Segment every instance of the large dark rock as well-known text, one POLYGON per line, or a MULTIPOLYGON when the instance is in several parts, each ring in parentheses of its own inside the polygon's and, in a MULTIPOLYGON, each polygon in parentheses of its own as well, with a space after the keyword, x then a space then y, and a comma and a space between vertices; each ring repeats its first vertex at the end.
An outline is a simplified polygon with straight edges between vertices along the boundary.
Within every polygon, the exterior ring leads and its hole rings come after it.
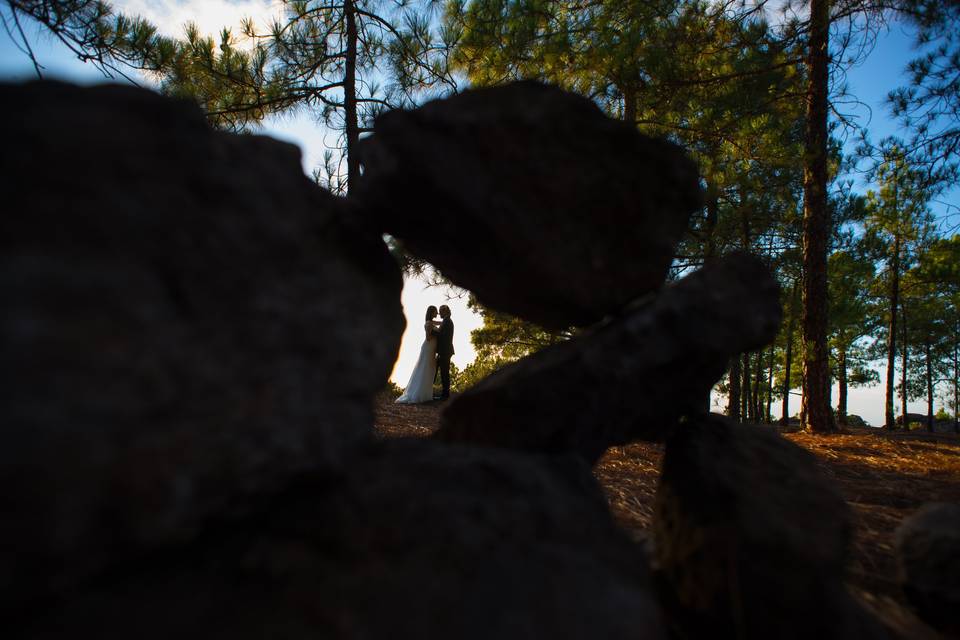
POLYGON ((661 286, 689 217, 701 202, 697 167, 676 145, 640 135, 634 126, 608 118, 589 99, 534 82, 521 82, 499 87, 473 90, 408 111, 392 111, 377 118, 374 135, 362 141, 363 178, 352 191, 365 215, 374 217, 386 231, 402 240, 407 249, 438 267, 445 276, 476 294, 484 304, 549 327, 586 326, 620 309, 642 294, 661 286))
POLYGON ((870 426, 861 416, 854 414, 847 414, 846 417, 845 423, 847 426, 860 427, 862 428, 870 426))
POLYGON ((886 631, 848 593, 843 582, 851 531, 849 507, 831 481, 822 473, 814 456, 770 429, 755 425, 740 425, 714 413, 685 421, 668 438, 655 503, 653 531, 654 562, 671 623, 682 631, 682 637, 761 638, 885 638, 886 631))
POLYGON ((935 503, 927 505, 902 523, 896 533, 896 548, 901 583, 904 592, 913 607, 922 618, 951 637, 960 637, 960 504, 935 503))
POLYGON ((456 398, 444 412, 437 438, 448 441, 466 441, 535 452, 575 452, 593 463, 609 446, 636 439, 659 440, 680 415, 703 412, 708 392, 725 371, 730 356, 762 346, 776 335, 781 313, 778 298, 778 286, 763 263, 747 255, 734 255, 717 262, 664 289, 655 299, 600 327, 543 350, 499 370, 456 398))
POLYGON ((381 444, 334 483, 327 477, 308 476, 243 521, 208 531, 207 537, 178 554, 160 557, 113 582, 15 620, 10 638, 60 637, 62 631, 101 638, 168 638, 186 635, 202 638, 449 638, 478 639, 563 638, 655 639, 665 637, 643 552, 617 531, 588 467, 575 459, 549 460, 506 452, 415 441, 381 444))
POLYGON ((129 87, 82 88, 47 82, 0 87, 4 213, 0 218, 0 390, 0 471, 2 526, 0 530, 0 594, 8 607, 50 588, 65 587, 123 557, 190 537, 208 516, 243 509, 249 496, 275 490, 297 473, 337 467, 348 451, 370 436, 372 395, 386 383, 404 325, 399 299, 401 278, 378 233, 348 228, 340 219, 338 202, 303 176, 296 147, 261 137, 212 132, 195 106, 129 87))

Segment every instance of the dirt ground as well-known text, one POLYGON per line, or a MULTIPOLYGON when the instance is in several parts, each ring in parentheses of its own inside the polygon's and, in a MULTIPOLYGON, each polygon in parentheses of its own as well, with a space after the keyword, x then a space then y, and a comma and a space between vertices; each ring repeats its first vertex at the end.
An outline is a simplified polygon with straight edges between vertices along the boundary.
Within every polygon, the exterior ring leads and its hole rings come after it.
MULTIPOLYGON (((785 433, 785 437, 813 452, 822 463, 824 471, 835 479, 853 510, 856 530, 849 579, 850 587, 909 637, 937 637, 921 626, 905 609, 902 595, 896 581, 896 568, 893 553, 893 534, 900 522, 927 502, 945 501, 960 502, 960 438, 953 435, 913 433, 887 433, 875 429, 851 428, 846 433, 826 436, 804 433, 785 433)), ((653 503, 663 450, 660 444, 637 443, 610 449, 596 466, 594 473, 606 492, 614 518, 634 538, 646 537, 653 514, 653 503)), ((438 427, 442 402, 419 405, 395 405, 385 396, 377 405, 377 432, 381 437, 427 436, 438 427)))

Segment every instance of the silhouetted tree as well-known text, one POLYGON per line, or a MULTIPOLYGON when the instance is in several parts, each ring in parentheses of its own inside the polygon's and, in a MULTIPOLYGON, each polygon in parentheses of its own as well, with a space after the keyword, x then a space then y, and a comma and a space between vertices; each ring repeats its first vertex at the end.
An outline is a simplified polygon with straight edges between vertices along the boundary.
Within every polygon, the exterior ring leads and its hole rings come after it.
POLYGON ((887 356, 885 415, 885 428, 890 429, 896 428, 893 406, 898 313, 901 309, 901 277, 914 260, 918 246, 930 237, 932 218, 927 205, 932 193, 927 189, 923 172, 911 164, 898 141, 891 139, 885 143, 884 161, 877 171, 879 190, 868 192, 868 213, 866 221, 867 240, 877 248, 877 256, 884 262, 885 272, 882 279, 887 305, 887 356))

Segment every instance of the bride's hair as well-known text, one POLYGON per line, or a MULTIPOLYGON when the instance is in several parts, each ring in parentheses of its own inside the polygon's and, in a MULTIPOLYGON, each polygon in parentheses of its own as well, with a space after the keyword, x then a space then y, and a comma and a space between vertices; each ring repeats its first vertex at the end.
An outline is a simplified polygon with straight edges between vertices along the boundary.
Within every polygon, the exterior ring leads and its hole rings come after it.
POLYGON ((432 320, 439 313, 436 307, 431 305, 427 308, 425 320, 428 321, 432 320))

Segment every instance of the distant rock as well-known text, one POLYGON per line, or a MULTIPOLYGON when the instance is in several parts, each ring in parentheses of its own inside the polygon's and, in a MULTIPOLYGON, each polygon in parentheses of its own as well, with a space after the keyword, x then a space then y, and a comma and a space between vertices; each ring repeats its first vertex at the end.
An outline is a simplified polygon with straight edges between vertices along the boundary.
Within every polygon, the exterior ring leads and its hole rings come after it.
POLYGON ((868 427, 870 426, 861 416, 854 414, 846 414, 846 425, 856 427, 868 427))
POLYGON ((781 317, 778 286, 768 270, 757 258, 733 254, 663 289, 660 294, 615 320, 502 368, 463 393, 444 410, 436 438, 447 441, 470 442, 533 452, 574 452, 593 464, 608 447, 635 439, 660 440, 681 415, 703 412, 709 391, 724 372, 732 355, 763 346, 775 336, 781 317))
POLYGON ((960 637, 960 504, 934 503, 927 505, 903 522, 896 532, 895 541, 900 578, 904 593, 921 618, 951 637, 960 637))
POLYGON ((304 177, 296 147, 261 137, 213 132, 195 106, 128 86, 81 88, 53 82, 0 86, 5 212, 0 218, 0 385, 4 394, 0 409, 0 512, 0 593, 7 608, 53 589, 66 588, 112 564, 194 536, 209 517, 244 511, 252 497, 271 493, 299 473, 338 469, 347 453, 370 436, 372 421, 371 398, 385 386, 404 324, 399 298, 402 279, 378 232, 356 228, 343 221, 339 202, 304 177))
POLYGON ((697 167, 680 148, 668 142, 643 136, 634 126, 605 116, 592 100, 535 82, 519 82, 497 87, 472 90, 407 111, 392 111, 377 117, 373 135, 362 141, 363 178, 351 194, 364 216, 371 217, 415 255, 430 262, 455 283, 474 292, 483 304, 549 327, 586 326, 623 309, 630 301, 663 285, 678 240, 686 230, 689 217, 702 204, 697 167))
POLYGON ((615 528, 603 497, 587 466, 574 459, 547 459, 501 451, 446 446, 422 440, 381 443, 356 461, 337 482, 315 474, 306 476, 245 520, 210 530, 206 537, 182 552, 156 560, 149 570, 133 570, 115 582, 15 626, 7 638, 55 638, 68 628, 72 635, 111 638, 167 639, 188 630, 190 637, 244 639, 274 638, 515 639, 662 639, 666 636, 642 551, 615 528))
POLYGON ((733 422, 716 414, 689 419, 678 427, 668 439, 655 503, 653 533, 654 560, 671 624, 681 629, 683 638, 884 638, 888 633, 847 593, 843 580, 851 532, 849 507, 830 479, 821 472, 813 455, 771 430, 733 422))

